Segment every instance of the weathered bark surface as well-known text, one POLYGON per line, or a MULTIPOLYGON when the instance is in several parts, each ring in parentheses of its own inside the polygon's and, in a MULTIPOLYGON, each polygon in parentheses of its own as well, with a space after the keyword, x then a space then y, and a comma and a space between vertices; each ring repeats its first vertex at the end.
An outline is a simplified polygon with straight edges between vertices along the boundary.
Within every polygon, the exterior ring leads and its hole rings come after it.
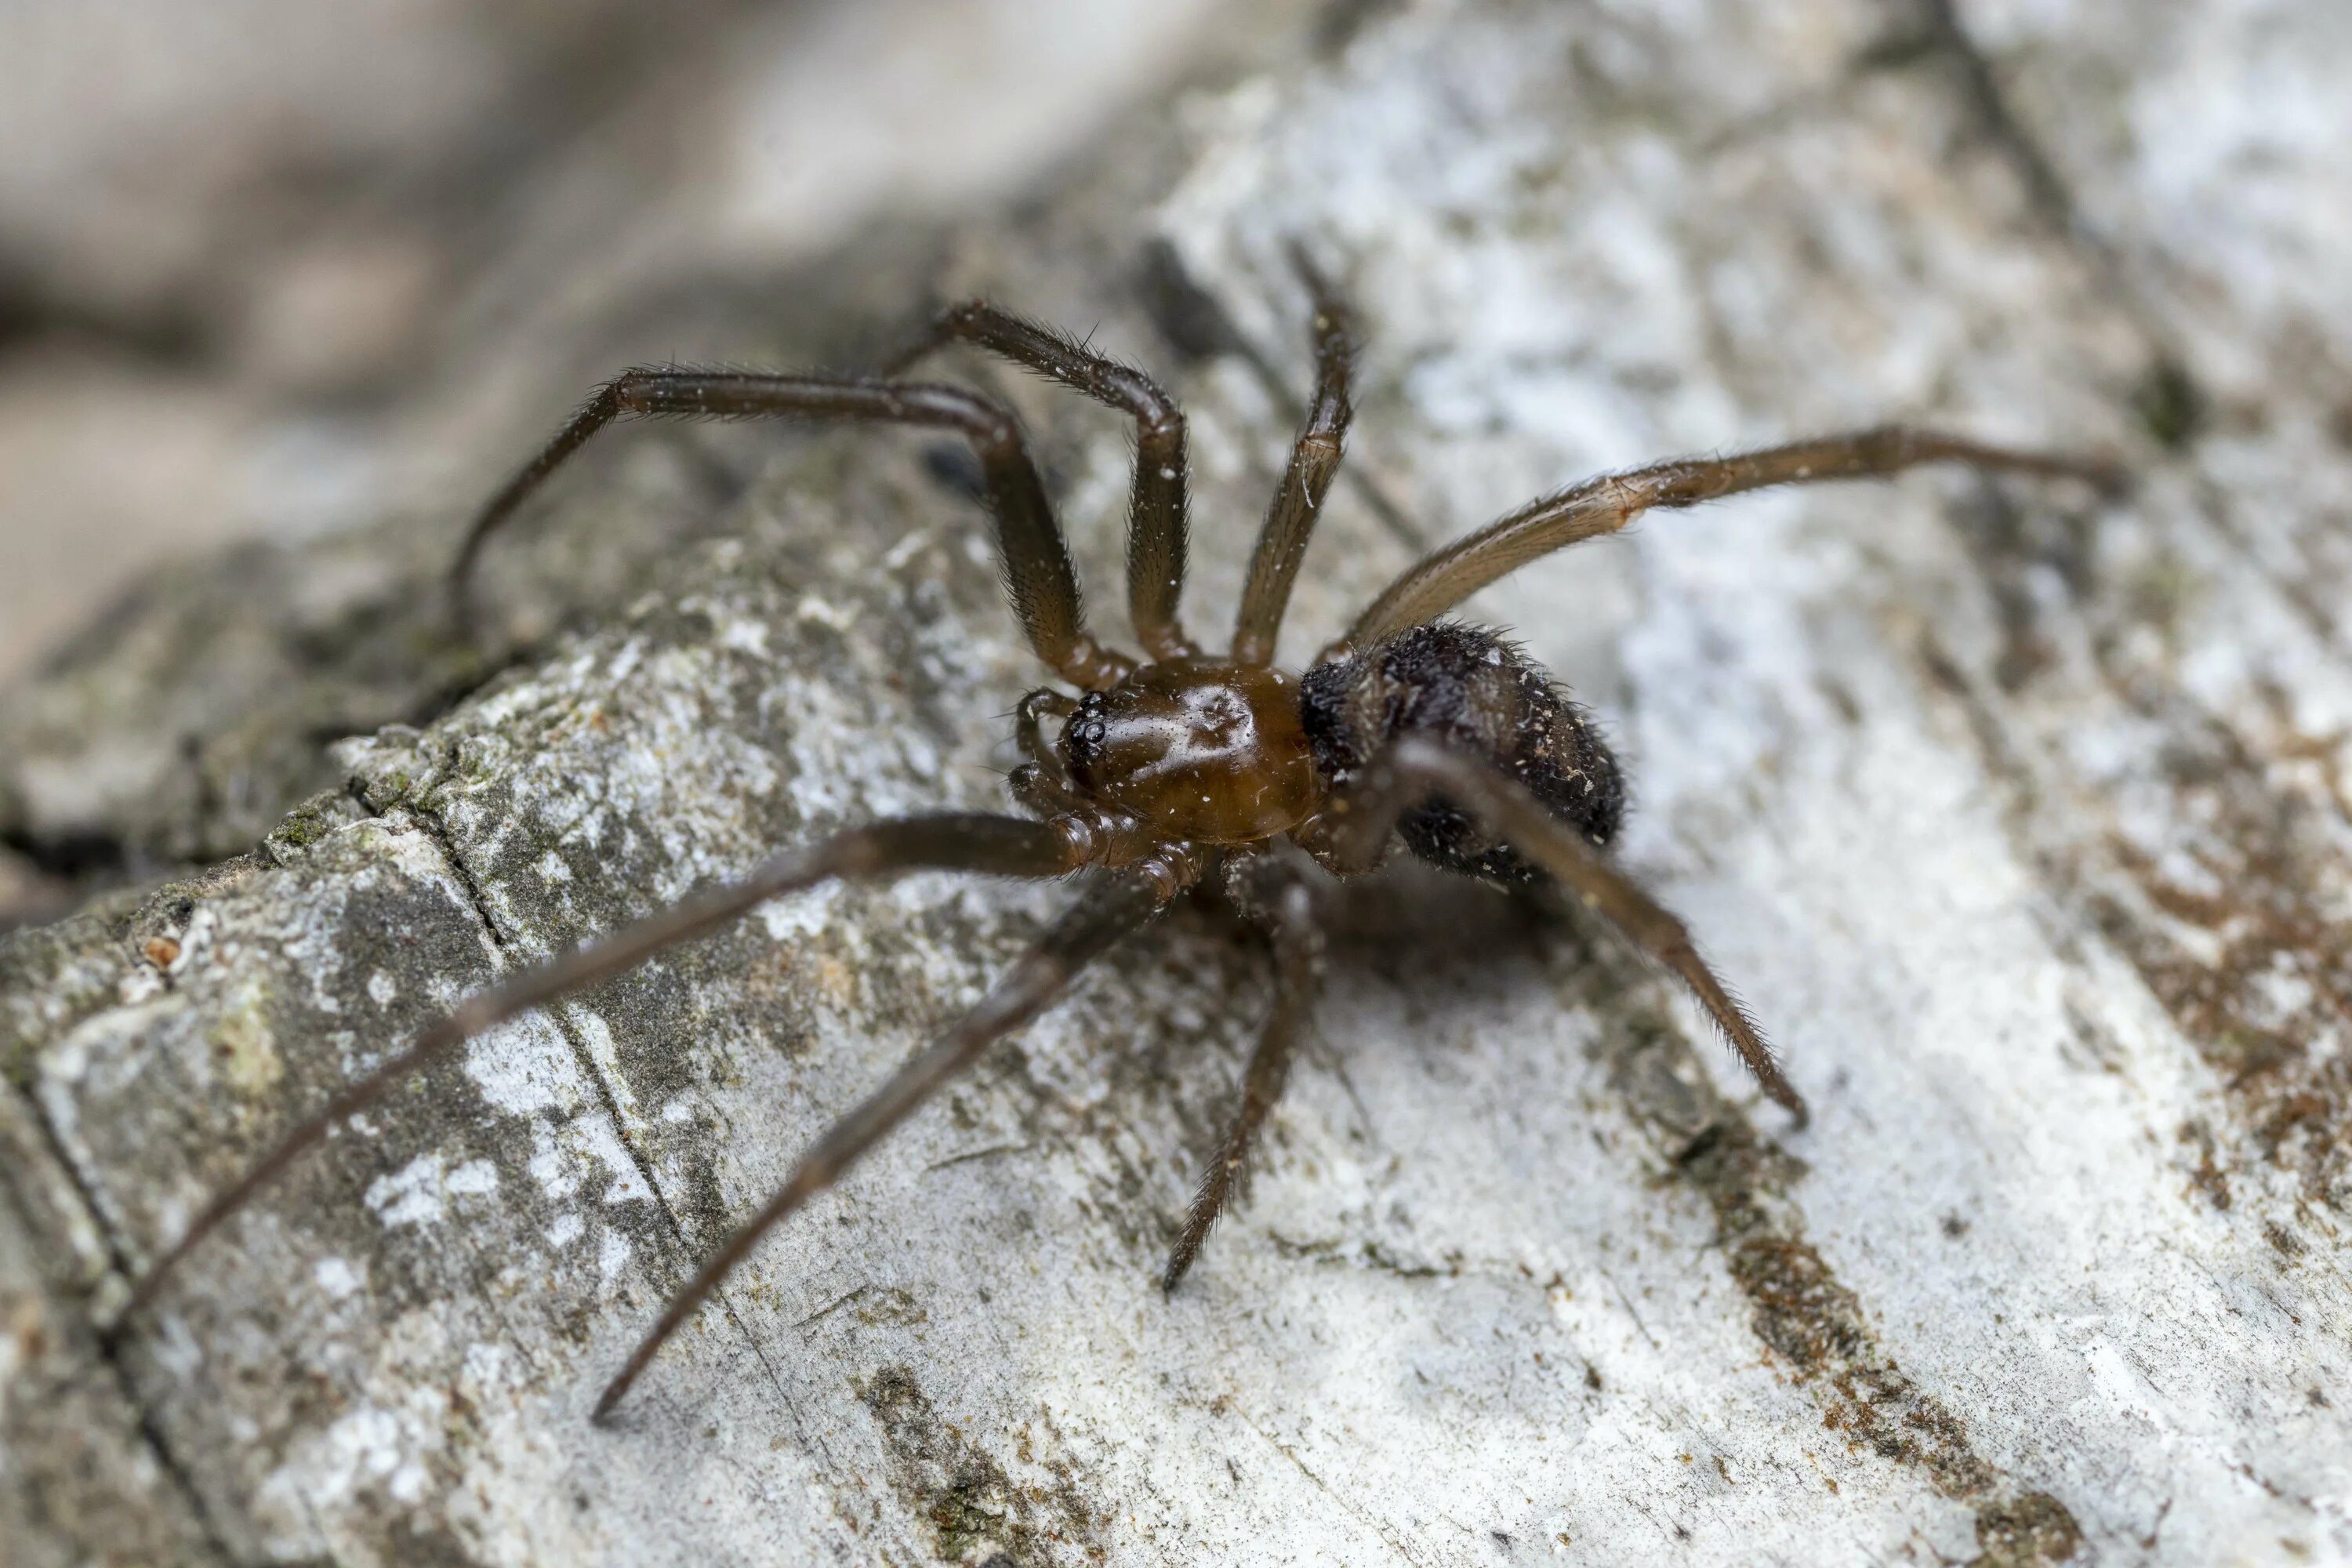
MULTIPOLYGON (((1255 1195, 1171 1300, 1150 1283, 1268 992, 1258 949, 1201 910, 1172 914, 761 1250, 604 1430, 586 1410, 660 1300, 827 1121, 997 972, 1066 893, 934 879, 811 895, 480 1042, 307 1163, 202 1253, 111 1354, 86 1328, 194 1208, 316 1100, 475 987, 843 821, 994 798, 1004 714, 1034 675, 996 601, 981 525, 900 437, 802 441, 724 514, 656 437, 570 489, 497 575, 513 667, 432 718, 479 669, 449 648, 421 592, 433 541, 397 527, 163 584, 7 709, 1 811, 160 858, 216 854, 318 788, 257 850, 154 897, 126 895, 0 947, 8 1206, 0 1206, 6 1529, 28 1562, 1408 1562, 2320 1561, 2352 1556, 2345 1131, 2352 1119, 2350 321, 2339 310, 2347 26, 2324 5, 1555 5, 1467 0, 1368 12, 1328 56, 1185 101, 1018 219, 953 237, 930 287, 995 293, 1170 371, 1195 414, 1198 626, 1229 605, 1301 381, 1303 307, 1280 247, 1297 234, 1347 279, 1369 325, 1354 483, 1334 497, 1285 647, 1305 656, 1413 549, 1596 468, 1898 416, 2131 454, 2146 482, 2128 502, 1949 474, 1727 504, 1535 567, 1481 599, 1608 718, 1641 789, 1623 857, 1690 921, 1776 1035, 1818 1115, 1792 1133, 1610 935, 1411 874, 1329 893, 1339 937, 1318 1055, 1291 1089, 1255 1195), (247 746, 239 788, 154 804, 156 717, 200 698, 203 744, 247 746), (367 584, 310 621, 325 580, 367 584), (320 733, 411 720, 322 752, 320 733)), ((1003 377, 1039 428, 1090 582, 1113 581, 1126 452, 1116 420, 1003 377)), ((882 322, 887 279, 853 266, 836 299, 882 322)))

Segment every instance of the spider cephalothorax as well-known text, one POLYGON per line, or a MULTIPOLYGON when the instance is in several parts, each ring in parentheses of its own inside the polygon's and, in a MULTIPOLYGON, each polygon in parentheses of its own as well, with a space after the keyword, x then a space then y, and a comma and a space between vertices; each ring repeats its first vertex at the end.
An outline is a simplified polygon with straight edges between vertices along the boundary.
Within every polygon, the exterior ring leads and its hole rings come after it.
POLYGON ((1108 690, 1087 693, 1065 722, 1058 752, 1070 784, 1079 795, 1128 814, 1162 836, 1206 844, 1233 845, 1266 840, 1297 826, 1314 814, 1325 794, 1300 714, 1298 682, 1276 669, 1211 658, 1181 658, 1143 665, 1108 690))
POLYGON ((1221 889, 1272 939, 1276 1000, 1162 1279, 1172 1289, 1239 1184, 1254 1140, 1279 1093, 1316 985, 1320 945, 1297 849, 1341 877, 1373 868, 1393 838, 1437 867, 1504 884, 1557 883, 1685 983, 1771 1098, 1800 1116, 1804 1108, 1756 1028, 1698 956, 1681 923, 1601 857, 1624 810, 1623 776, 1587 718, 1544 671, 1499 634, 1447 617, 1471 593, 1543 553, 1618 529, 1640 513, 1769 485, 1886 474, 1936 459, 2114 484, 2107 467, 1892 426, 1728 457, 1669 462, 1604 477, 1540 499, 1406 570, 1301 680, 1271 668, 1276 636, 1350 418, 1348 318, 1338 297, 1299 257, 1314 303, 1318 391, 1255 546, 1229 653, 1202 653, 1177 618, 1186 553, 1186 424, 1176 405, 1144 374, 1035 324, 979 302, 951 309, 896 367, 950 341, 991 351, 1133 416, 1138 433, 1129 521, 1129 597, 1144 661, 1103 647, 1087 630, 1070 560, 1017 422, 996 400, 952 385, 875 378, 644 368, 615 377, 484 508, 451 575, 458 597, 481 544, 560 463, 604 425, 629 415, 852 420, 943 428, 965 437, 979 460, 1010 602, 1033 649, 1076 694, 1042 688, 1020 703, 1014 796, 1034 817, 964 815, 898 819, 846 830, 482 994, 313 1113, 200 1214, 136 1288, 129 1312, 150 1301, 174 1263, 296 1155, 418 1067, 491 1025, 612 975, 776 897, 832 879, 938 868, 1043 879, 1088 870, 1095 879, 984 999, 823 1135, 762 1210, 744 1223, 671 1302, 597 1403, 604 1414, 760 1236, 824 1186, 990 1045, 1050 1005, 1086 964, 1195 886, 1221 889))

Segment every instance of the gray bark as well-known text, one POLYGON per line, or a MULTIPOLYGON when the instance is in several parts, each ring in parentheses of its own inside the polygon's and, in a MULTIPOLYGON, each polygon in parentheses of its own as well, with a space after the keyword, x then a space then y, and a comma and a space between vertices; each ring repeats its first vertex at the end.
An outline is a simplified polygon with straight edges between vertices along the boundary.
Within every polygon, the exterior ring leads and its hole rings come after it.
MULTIPOLYGON (((22 843, 102 840, 132 862, 235 855, 196 880, 111 899, 0 947, 7 1204, 0 1206, 0 1506, 26 1562, 2061 1562, 2317 1561, 2352 1557, 2347 1045, 2350 1045, 2352 326, 2339 309, 2352 26, 2324 5, 1623 6, 1462 0, 1356 13, 1322 54, 1185 98, 1014 217, 919 244, 883 237, 789 301, 847 343, 935 293, 990 292, 1169 370, 1194 415, 1197 627, 1222 626, 1304 381, 1303 304, 1281 247, 1295 234, 1344 277, 1368 324, 1360 421, 1284 645, 1303 658, 1421 545, 1594 468, 1901 416, 2130 456, 2144 482, 2127 502, 1954 474, 1745 500, 1538 564, 1478 600, 1602 713, 1633 766, 1641 806, 1622 849, 1773 1029, 1817 1116, 1792 1131, 1610 933, 1409 872, 1325 894, 1338 933, 1317 1054, 1290 1089, 1255 1195, 1171 1300, 1151 1281, 1268 994, 1262 952, 1201 910, 1178 910, 763 1247, 603 1430, 586 1411, 659 1302, 826 1122, 987 984, 1067 893, 932 878, 809 895, 478 1042, 307 1162, 211 1244, 111 1352, 89 1329, 198 1205, 314 1103, 477 987, 842 822, 995 800, 1006 711, 1035 676, 996 600, 981 523, 892 437, 802 439, 735 500, 692 437, 620 437, 498 565, 500 674, 449 642, 424 587, 449 529, 405 521, 163 583, 0 710, 0 813, 22 843)), ((1112 418, 1000 376, 1040 432, 1088 581, 1112 592, 1127 451, 1112 418)))

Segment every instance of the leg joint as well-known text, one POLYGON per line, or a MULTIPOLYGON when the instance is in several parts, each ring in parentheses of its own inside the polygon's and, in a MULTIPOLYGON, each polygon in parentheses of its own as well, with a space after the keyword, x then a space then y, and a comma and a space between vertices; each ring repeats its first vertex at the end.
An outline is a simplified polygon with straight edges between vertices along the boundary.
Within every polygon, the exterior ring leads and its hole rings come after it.
POLYGON ((940 384, 925 384, 898 388, 910 414, 921 422, 946 426, 964 435, 985 456, 1003 455, 1022 448, 1022 435, 1017 418, 1007 406, 986 395, 960 387, 940 384))
POLYGON ((652 367, 634 366, 624 370, 605 382, 591 400, 592 405, 602 403, 621 410, 632 408, 643 400, 646 392, 657 384, 667 373, 652 367))
POLYGON ((991 319, 995 312, 984 299, 973 297, 953 303, 942 311, 938 320, 938 329, 943 332, 962 336, 971 333, 974 328, 991 319))
POLYGON ((1139 441, 1146 444, 1178 445, 1185 439, 1187 421, 1181 410, 1149 382, 1143 382, 1144 395, 1134 400, 1139 441))

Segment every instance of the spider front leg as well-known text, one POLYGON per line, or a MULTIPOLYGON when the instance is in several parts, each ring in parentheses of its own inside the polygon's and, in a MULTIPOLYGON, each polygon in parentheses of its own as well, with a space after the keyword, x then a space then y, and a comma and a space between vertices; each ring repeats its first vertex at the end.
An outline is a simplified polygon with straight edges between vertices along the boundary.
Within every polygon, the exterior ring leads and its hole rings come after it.
POLYGON ((1295 580, 1315 525, 1340 463, 1346 434, 1352 420, 1352 317, 1338 290, 1313 264, 1301 247, 1291 246, 1291 261, 1307 285, 1313 302, 1313 331, 1318 374, 1318 392, 1256 542, 1244 590, 1232 651, 1234 660, 1257 666, 1270 662, 1295 580))
POLYGON ((1314 921, 1310 890, 1303 877, 1271 856, 1262 855, 1228 861, 1228 892, 1245 915, 1270 932, 1276 963, 1274 1007, 1244 1070, 1238 1103, 1226 1133, 1209 1160, 1160 1281, 1164 1291, 1173 1291, 1193 1262, 1205 1238, 1224 1210, 1245 1193, 1251 1158, 1265 1122, 1283 1091, 1298 1042, 1307 1028, 1324 956, 1321 932, 1314 921))
POLYGON ((1356 781, 1334 797, 1301 844, 1337 874, 1350 874, 1373 867, 1403 814, 1439 796, 1519 851, 1588 908, 1599 912, 1645 953, 1682 979, 1769 1096, 1804 1123, 1810 1114, 1802 1098, 1784 1076, 1760 1029, 1698 953, 1684 923, 1550 814, 1524 786, 1473 753, 1417 734, 1393 740, 1356 781))
POLYGON ((559 466, 606 426, 625 416, 828 420, 904 425, 951 430, 966 437, 982 464, 1008 596, 1024 633, 1039 658, 1066 679, 1090 689, 1112 685, 1132 668, 1131 660, 1103 648, 1087 631, 1079 588, 1067 549, 1017 422, 1003 404, 965 389, 944 385, 892 383, 836 376, 640 368, 627 371, 603 385, 573 419, 489 500, 478 516, 450 570, 450 591, 463 607, 475 562, 487 541, 559 466))
POLYGON ((124 1322, 147 1305, 185 1256, 308 1149, 425 1067, 494 1025, 619 974, 669 947, 707 934, 770 900, 837 878, 878 878, 920 869, 940 869, 1035 879, 1061 877, 1102 855, 1107 847, 1086 824, 973 815, 908 818, 845 831, 821 843, 779 855, 737 883, 698 895, 592 944, 524 972, 460 1005, 452 1015, 365 1077, 349 1085, 287 1134, 241 1178, 212 1200, 139 1281, 121 1317, 124 1322))
POLYGON ((1141 371, 1103 355, 1052 329, 980 300, 969 300, 945 310, 923 337, 887 363, 888 375, 901 374, 921 357, 950 342, 964 342, 992 353, 1134 418, 1136 426, 1136 454, 1130 494, 1128 568, 1131 618, 1139 639, 1154 658, 1175 658, 1198 653, 1180 624, 1179 610, 1188 552, 1188 441, 1185 417, 1174 400, 1141 371))
POLYGON ((1360 616, 1342 643, 1324 652, 1328 659, 1442 616, 1478 590, 1549 552, 1622 529, 1647 510, 1688 507, 1706 500, 1772 486, 1892 476, 1919 465, 1954 460, 1989 470, 2083 480, 2107 496, 2126 489, 2129 478, 2116 464, 2098 458, 1995 446, 1944 432, 1903 426, 1885 426, 1728 456, 1672 460, 1597 478, 1531 502, 1461 541, 1436 551, 1402 574, 1360 616))

